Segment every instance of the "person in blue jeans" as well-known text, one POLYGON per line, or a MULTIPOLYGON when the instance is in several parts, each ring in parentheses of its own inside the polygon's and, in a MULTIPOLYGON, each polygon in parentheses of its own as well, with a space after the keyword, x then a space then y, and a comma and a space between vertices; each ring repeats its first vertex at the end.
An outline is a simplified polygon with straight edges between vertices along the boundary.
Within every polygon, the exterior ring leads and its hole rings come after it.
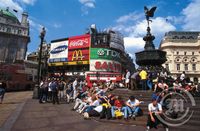
POLYGON ((127 120, 128 118, 128 113, 127 108, 122 100, 120 96, 116 96, 116 98, 114 102, 114 104, 111 108, 111 114, 113 119, 115 119, 115 111, 118 110, 119 110, 124 113, 124 119, 127 120))
POLYGON ((134 120, 135 118, 138 114, 140 110, 141 110, 139 106, 141 102, 134 97, 135 96, 130 96, 128 101, 126 103, 127 110, 130 118, 131 116, 134 120))

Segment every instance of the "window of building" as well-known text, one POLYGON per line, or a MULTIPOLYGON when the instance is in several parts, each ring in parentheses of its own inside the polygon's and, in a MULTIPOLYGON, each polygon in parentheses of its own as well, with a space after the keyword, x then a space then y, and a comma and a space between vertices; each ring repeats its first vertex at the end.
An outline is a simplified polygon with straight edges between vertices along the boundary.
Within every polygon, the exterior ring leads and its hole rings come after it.
POLYGON ((11 33, 11 28, 8 27, 7 30, 8 33, 11 33))
POLYGON ((184 52, 184 55, 188 54, 186 53, 188 52, 184 52))
POLYGON ((178 55, 179 53, 177 50, 176 54, 178 55))
POLYGON ((165 64, 166 69, 169 70, 169 64, 165 64))
POLYGON ((22 31, 20 30, 18 30, 18 34, 21 34, 22 31))
POLYGON ((196 64, 192 64, 192 70, 195 71, 196 71, 196 64))
POLYGON ((180 68, 180 64, 177 64, 177 69, 179 72, 180 68))
POLYGON ((187 59, 184 59, 185 62, 187 62, 187 59))
POLYGON ((185 64, 184 67, 185 71, 188 71, 188 64, 185 64))
POLYGON ((192 52, 192 55, 194 55, 194 52, 192 52))

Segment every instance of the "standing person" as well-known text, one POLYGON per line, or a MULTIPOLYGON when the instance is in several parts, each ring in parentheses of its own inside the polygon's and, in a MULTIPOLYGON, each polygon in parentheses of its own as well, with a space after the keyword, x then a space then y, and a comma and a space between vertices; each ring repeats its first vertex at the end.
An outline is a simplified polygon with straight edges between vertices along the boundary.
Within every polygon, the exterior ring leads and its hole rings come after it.
POLYGON ((4 82, 0 82, 0 104, 2 104, 4 98, 6 87, 6 83, 4 82))
POLYGON ((42 80, 40 81, 39 90, 39 103, 42 103, 42 100, 44 92, 44 85, 43 87, 44 81, 42 80))
POLYGON ((183 71, 180 77, 181 82, 183 82, 184 81, 186 76, 185 75, 185 71, 183 71))
POLYGON ((165 129, 167 131, 169 130, 167 125, 162 122, 158 119, 158 116, 162 117, 162 113, 163 114, 161 103, 160 105, 155 98, 153 99, 152 100, 152 104, 151 102, 148 106, 149 115, 148 113, 147 127, 147 131, 148 131, 152 128, 156 128, 157 130, 157 126, 161 123, 165 129))
POLYGON ((60 80, 58 84, 58 88, 59 92, 58 91, 59 95, 59 98, 60 100, 64 98, 64 89, 65 85, 64 81, 60 80))
POLYGON ((139 74, 139 72, 137 71, 131 75, 131 89, 134 90, 137 88, 137 77, 139 74))
POLYGON ((126 72, 125 79, 126 88, 129 89, 130 87, 129 82, 130 84, 130 73, 127 68, 126 72))
POLYGON ((48 90, 48 101, 51 102, 52 100, 52 93, 51 86, 50 86, 52 83, 53 79, 49 79, 48 90))
POLYGON ((76 90, 78 83, 77 79, 76 77, 73 83, 73 99, 74 101, 76 96, 77 90, 77 88, 76 90))
POLYGON ((52 91, 52 101, 54 105, 55 103, 56 101, 58 105, 59 104, 58 95, 58 85, 55 79, 51 84, 50 86, 52 91))
POLYGON ((48 83, 47 79, 45 80, 43 82, 43 79, 40 83, 40 90, 39 103, 41 103, 46 102, 47 96, 48 83))
POLYGON ((146 83, 147 79, 147 73, 143 68, 142 70, 139 74, 139 75, 141 79, 142 84, 142 88, 143 90, 147 90, 147 81, 146 83))

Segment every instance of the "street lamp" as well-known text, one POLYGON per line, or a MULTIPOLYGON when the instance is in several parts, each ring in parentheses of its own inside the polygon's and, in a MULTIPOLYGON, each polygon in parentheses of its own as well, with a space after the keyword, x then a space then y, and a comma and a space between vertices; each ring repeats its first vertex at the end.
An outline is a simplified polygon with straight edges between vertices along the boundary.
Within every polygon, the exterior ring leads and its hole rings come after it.
POLYGON ((41 79, 41 62, 42 50, 44 39, 46 33, 45 28, 46 27, 43 27, 40 33, 40 38, 41 40, 39 53, 38 66, 38 70, 37 74, 38 78, 37 76, 38 80, 37 78, 37 83, 39 86, 41 79))
POLYGON ((39 52, 38 56, 39 54, 38 63, 37 78, 37 84, 36 84, 34 89, 33 96, 34 99, 38 99, 39 95, 39 88, 41 77, 41 61, 42 49, 43 45, 42 47, 44 41, 45 33, 46 35, 45 27, 43 27, 40 33, 40 36, 39 36, 41 40, 39 52))

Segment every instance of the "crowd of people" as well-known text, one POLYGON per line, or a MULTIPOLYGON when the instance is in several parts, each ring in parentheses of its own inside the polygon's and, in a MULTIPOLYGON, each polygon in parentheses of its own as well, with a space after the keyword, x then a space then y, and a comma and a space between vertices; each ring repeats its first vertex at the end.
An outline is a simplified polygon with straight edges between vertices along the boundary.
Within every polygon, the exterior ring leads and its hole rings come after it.
POLYGON ((112 94, 109 91, 113 90, 117 87, 124 87, 119 85, 123 84, 125 88, 135 90, 141 89, 144 90, 152 90, 152 96, 151 98, 152 102, 148 104, 148 109, 147 130, 152 128, 156 128, 159 123, 163 124, 164 128, 168 131, 168 126, 159 120, 157 116, 163 116, 163 109, 167 108, 165 101, 161 101, 162 97, 169 92, 178 92, 185 91, 189 92, 194 95, 198 92, 198 86, 193 83, 187 79, 185 72, 182 73, 179 78, 175 80, 170 77, 164 69, 160 72, 149 72, 143 68, 132 74, 127 70, 124 79, 124 83, 116 83, 112 81, 106 82, 93 83, 93 87, 88 87, 86 80, 74 78, 76 79, 69 81, 65 81, 60 79, 54 78, 49 79, 47 78, 41 81, 40 86, 40 93, 39 102, 41 103, 50 102, 59 104, 62 100, 68 103, 73 102, 74 104, 72 110, 80 114, 82 114, 85 119, 90 119, 90 117, 98 117, 101 119, 119 119, 123 118, 125 120, 133 119, 135 120, 137 116, 143 115, 143 111, 139 106, 145 102, 138 100, 137 96, 131 96, 127 99, 123 99, 123 93, 120 96, 112 94))

